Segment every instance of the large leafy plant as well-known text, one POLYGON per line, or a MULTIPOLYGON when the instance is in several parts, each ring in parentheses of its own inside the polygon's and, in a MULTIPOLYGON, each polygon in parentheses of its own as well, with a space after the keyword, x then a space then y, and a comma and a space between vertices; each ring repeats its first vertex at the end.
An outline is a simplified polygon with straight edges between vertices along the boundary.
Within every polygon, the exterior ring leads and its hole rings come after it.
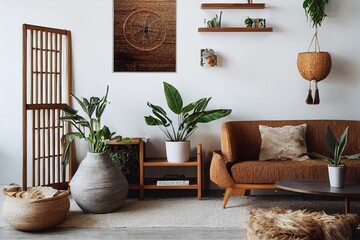
POLYGON ((74 109, 67 105, 63 108, 64 114, 60 119, 65 122, 69 122, 77 131, 73 131, 68 133, 64 136, 64 162, 65 166, 68 162, 69 156, 69 150, 71 142, 76 138, 83 139, 87 140, 88 146, 88 151, 94 153, 100 153, 106 151, 108 147, 106 143, 115 133, 110 131, 107 126, 101 126, 101 117, 108 103, 107 99, 109 87, 107 87, 105 96, 101 98, 97 97, 92 97, 89 99, 83 97, 80 99, 74 95, 70 94, 79 104, 86 115, 86 117, 79 115, 77 110, 74 109))
POLYGON ((168 83, 164 82, 163 84, 165 97, 169 108, 173 113, 177 115, 177 122, 175 122, 170 118, 165 110, 161 106, 154 105, 149 102, 147 104, 152 110, 153 116, 145 116, 145 122, 151 126, 158 126, 170 141, 186 141, 187 139, 197 128, 197 123, 207 123, 224 117, 230 114, 232 110, 230 109, 224 109, 206 110, 208 104, 211 98, 203 98, 184 106, 182 98, 179 92, 175 87, 168 83))
POLYGON ((337 166, 341 165, 341 161, 343 157, 343 154, 347 144, 348 128, 350 127, 347 127, 338 141, 330 127, 327 127, 326 137, 325 141, 325 145, 328 151, 330 156, 329 157, 313 152, 308 154, 318 158, 327 160, 331 164, 336 167, 337 166))

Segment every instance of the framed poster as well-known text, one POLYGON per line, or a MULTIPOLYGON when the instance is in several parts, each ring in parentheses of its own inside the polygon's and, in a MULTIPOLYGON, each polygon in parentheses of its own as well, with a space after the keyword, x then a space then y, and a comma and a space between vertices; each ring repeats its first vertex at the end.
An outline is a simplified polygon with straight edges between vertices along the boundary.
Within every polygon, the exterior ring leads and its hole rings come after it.
POLYGON ((176 0, 114 0, 114 54, 113 58, 114 64, 114 72, 176 72, 176 0))

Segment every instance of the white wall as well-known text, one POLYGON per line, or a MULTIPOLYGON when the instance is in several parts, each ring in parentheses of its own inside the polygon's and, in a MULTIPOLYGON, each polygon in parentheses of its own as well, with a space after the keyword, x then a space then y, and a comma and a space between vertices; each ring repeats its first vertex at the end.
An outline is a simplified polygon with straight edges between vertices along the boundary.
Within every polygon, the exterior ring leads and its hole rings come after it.
MULTIPOLYGON (((193 149, 197 143, 202 143, 206 162, 210 162, 211 150, 219 148, 220 125, 227 120, 244 119, 359 119, 360 89, 360 27, 360 1, 354 0, 330 1, 327 10, 328 17, 319 32, 321 48, 332 53, 333 65, 331 73, 327 79, 320 83, 321 104, 317 106, 308 106, 304 102, 309 84, 300 77, 296 65, 297 53, 308 49, 313 32, 305 18, 301 0, 266 0, 266 10, 223 10, 223 25, 233 26, 242 24, 245 17, 266 17, 268 26, 275 28, 273 33, 198 33, 197 28, 203 25, 203 19, 213 17, 219 10, 200 10, 201 0, 177 0, 177 73, 113 73, 112 67, 113 45, 113 0, 65 0, 59 1, 37 0, 0 0, 0 102, 1 106, 0 129, 0 183, 21 182, 21 150, 22 49, 22 23, 72 30, 73 41, 74 83, 75 94, 79 96, 103 95, 106 85, 110 85, 110 96, 111 104, 106 111, 104 120, 111 128, 124 136, 146 136, 152 138, 147 148, 147 156, 164 155, 163 136, 159 129, 147 126, 142 117, 150 113, 146 105, 147 100, 164 106, 165 102, 162 92, 162 82, 167 81, 175 85, 183 94, 185 101, 192 101, 202 97, 213 96, 210 108, 233 108, 233 113, 228 118, 203 126, 191 137, 193 149), (204 69, 199 66, 199 48, 213 48, 220 56, 220 67, 212 69, 204 69)), ((79 159, 83 156, 86 150, 82 144, 79 159)), ((216 0, 207 0, 206 2, 220 2, 216 0)))

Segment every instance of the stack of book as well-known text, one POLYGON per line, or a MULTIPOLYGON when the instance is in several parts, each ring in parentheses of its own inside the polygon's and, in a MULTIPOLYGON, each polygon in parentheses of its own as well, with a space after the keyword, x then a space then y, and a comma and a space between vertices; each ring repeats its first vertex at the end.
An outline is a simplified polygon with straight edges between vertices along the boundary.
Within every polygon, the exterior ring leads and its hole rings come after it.
POLYGON ((164 177, 158 180, 157 181, 157 186, 189 186, 189 180, 185 178, 185 175, 165 175, 164 177))

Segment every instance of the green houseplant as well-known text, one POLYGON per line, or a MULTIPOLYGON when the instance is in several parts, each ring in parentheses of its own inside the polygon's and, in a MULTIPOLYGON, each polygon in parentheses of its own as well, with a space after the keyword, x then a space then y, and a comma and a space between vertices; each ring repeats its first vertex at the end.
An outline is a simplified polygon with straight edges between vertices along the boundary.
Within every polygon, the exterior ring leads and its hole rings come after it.
POLYGON ((197 128, 199 123, 207 123, 224 117, 230 114, 232 110, 230 109, 222 109, 206 110, 208 104, 211 98, 202 98, 194 102, 188 104, 184 106, 182 97, 177 89, 169 83, 163 82, 164 92, 168 107, 177 117, 176 121, 172 120, 167 113, 162 107, 152 104, 149 101, 147 104, 152 110, 153 115, 145 116, 145 121, 148 126, 158 126, 168 139, 167 144, 167 149, 168 161, 173 161, 169 157, 169 148, 170 142, 181 142, 182 144, 186 144, 180 152, 186 152, 181 161, 187 161, 189 153, 188 147, 190 143, 187 140, 194 132, 197 128))
POLYGON ((329 163, 329 168, 328 166, 329 173, 330 185, 334 187, 343 187, 345 178, 345 165, 341 162, 344 157, 343 154, 345 150, 347 144, 348 130, 349 127, 347 127, 341 136, 339 140, 336 137, 330 127, 327 127, 325 142, 325 145, 329 153, 329 156, 325 156, 321 154, 313 152, 309 153, 309 155, 313 156, 320 159, 326 159, 329 163))
POLYGON ((331 55, 327 52, 321 51, 318 39, 318 27, 320 27, 323 21, 326 17, 326 6, 329 0, 303 0, 303 7, 305 12, 306 18, 310 21, 311 27, 315 28, 315 32, 307 52, 303 52, 298 54, 297 65, 300 73, 302 77, 306 80, 310 81, 309 86, 308 95, 306 101, 307 104, 320 104, 319 92, 317 84, 320 81, 326 78, 330 72, 332 63, 331 59, 331 55), (311 81, 315 80, 315 94, 314 99, 312 96, 311 81), (315 48, 313 52, 309 52, 313 43, 315 48))
POLYGON ((77 110, 74 109, 67 105, 63 108, 64 114, 60 119, 65 122, 68 122, 78 131, 70 132, 64 135, 65 140, 64 143, 64 165, 68 164, 70 144, 75 138, 84 139, 88 142, 88 151, 92 153, 101 153, 107 150, 108 146, 107 147, 106 141, 110 140, 115 133, 110 131, 108 127, 106 126, 101 127, 101 118, 104 111, 108 102, 107 100, 109 88, 107 85, 106 93, 105 96, 100 99, 99 97, 92 97, 89 99, 83 97, 82 100, 72 94, 70 94, 79 104, 86 115, 86 117, 79 115, 77 110), (95 113, 95 117, 93 116, 95 113))
POLYGON ((85 139, 88 144, 88 152, 84 160, 82 160, 75 174, 72 178, 70 184, 71 193, 75 201, 83 211, 91 213, 109 213, 118 210, 124 202, 127 196, 129 186, 127 180, 122 172, 112 161, 109 154, 107 142, 115 133, 111 132, 107 126, 102 126, 101 117, 108 103, 107 99, 109 88, 107 87, 105 96, 101 98, 97 97, 85 98, 80 99, 71 93, 71 96, 75 98, 85 113, 86 117, 81 116, 78 111, 68 106, 64 108, 64 114, 61 118, 62 121, 70 123, 76 131, 70 132, 65 135, 64 154, 64 163, 68 163, 69 148, 72 141, 76 138, 85 139))

